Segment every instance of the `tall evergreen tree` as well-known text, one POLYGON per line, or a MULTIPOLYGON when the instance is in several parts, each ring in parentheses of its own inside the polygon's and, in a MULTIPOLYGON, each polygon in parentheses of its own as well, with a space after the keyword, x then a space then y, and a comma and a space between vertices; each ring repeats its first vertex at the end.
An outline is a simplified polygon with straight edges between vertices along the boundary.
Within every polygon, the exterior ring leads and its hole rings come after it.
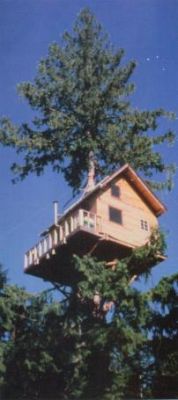
POLYGON ((171 275, 173 276, 163 278, 155 288, 151 291, 151 298, 154 305, 154 309, 152 313, 151 326, 152 338, 151 343, 152 363, 151 368, 152 374, 152 395, 156 398, 161 398, 165 399, 170 398, 178 398, 178 384, 177 386, 178 378, 178 274, 171 275))
POLYGON ((2 362, 0 363, 3 379, 0 384, 3 399, 16 400, 20 398, 37 400, 51 399, 80 400, 113 400, 127 398, 140 398, 141 394, 147 395, 149 387, 144 387, 144 374, 146 374, 146 362, 144 366, 146 356, 145 347, 147 342, 146 327, 149 315, 147 296, 132 287, 131 280, 134 271, 141 275, 143 266, 145 273, 154 260, 156 251, 163 251, 163 242, 157 238, 144 247, 133 252, 131 256, 118 262, 114 270, 107 268, 103 262, 98 262, 90 257, 74 258, 74 270, 81 277, 70 290, 66 288, 63 292, 63 300, 59 302, 51 298, 50 293, 43 293, 39 296, 31 296, 23 290, 14 286, 5 285, 0 300, 1 325, 3 329, 1 336, 2 362))
MULTIPOLYGON (((28 398, 41 399, 50 396, 49 390, 53 390, 51 397, 66 399, 91 399, 113 400, 125 398, 139 398, 144 394, 151 393, 145 386, 145 374, 147 362, 146 335, 147 320, 149 313, 147 297, 133 288, 130 283, 133 273, 139 276, 149 271, 150 266, 156 263, 156 253, 164 251, 161 237, 153 235, 149 243, 142 248, 134 251, 131 256, 120 261, 113 271, 90 257, 74 259, 74 269, 80 278, 73 286, 66 298, 65 307, 50 303, 48 298, 30 299, 22 293, 17 296, 17 288, 9 291, 14 299, 8 310, 14 317, 9 319, 9 324, 0 336, 4 339, 8 337, 4 375, 10 386, 5 385, 6 398, 28 398)), ((175 135, 169 131, 163 134, 156 133, 159 118, 171 115, 161 109, 150 111, 138 111, 131 107, 129 97, 135 88, 130 79, 136 65, 134 61, 123 65, 123 50, 115 51, 111 45, 98 22, 88 9, 84 9, 77 19, 72 34, 64 33, 63 45, 51 44, 48 56, 40 62, 37 75, 33 83, 26 82, 19 85, 19 92, 26 99, 36 114, 31 124, 23 123, 17 127, 7 118, 1 119, 0 140, 4 145, 13 147, 24 154, 24 165, 13 164, 13 169, 21 179, 31 172, 41 173, 47 165, 51 164, 54 170, 63 172, 66 180, 76 191, 84 181, 88 167, 88 154, 92 150, 97 160, 96 172, 99 177, 128 162, 139 171, 143 172, 153 186, 159 188, 166 186, 170 188, 173 165, 167 165, 162 156, 156 149, 157 145, 171 143, 175 135), (155 184, 152 180, 154 172, 166 173, 166 180, 155 184)), ((0 306, 5 307, 3 300, 0 306)))
POLYGON ((65 338, 63 332, 64 310, 63 303, 54 302, 49 292, 43 292, 37 296, 28 294, 25 290, 13 285, 5 285, 0 295, 0 370, 1 374, 0 381, 0 397, 7 400, 30 399, 34 400, 39 399, 43 400, 51 398, 56 399, 64 399, 64 391, 66 384, 66 375, 65 366, 68 360, 66 353, 65 338))
POLYGON ((167 165, 160 152, 156 150, 156 145, 173 142, 174 135, 171 131, 161 134, 156 133, 157 128, 160 117, 171 115, 161 109, 140 111, 131 107, 129 97, 134 90, 134 86, 130 79, 137 63, 131 61, 124 65, 123 60, 124 53, 122 49, 114 50, 102 28, 88 9, 84 9, 78 17, 71 34, 66 32, 63 37, 63 42, 61 46, 55 43, 50 46, 48 56, 40 62, 37 75, 33 83, 23 82, 18 87, 20 95, 27 101, 36 114, 31 124, 26 123, 16 126, 7 118, 1 119, 0 141, 6 145, 13 146, 25 156, 23 165, 14 164, 13 169, 22 179, 31 172, 41 173, 46 165, 51 164, 54 170, 62 171, 67 181, 74 189, 78 189, 82 183, 88 168, 88 156, 90 149, 94 152, 97 162, 97 177, 110 172, 118 166, 128 162, 138 171, 142 171, 147 177, 151 178, 154 172, 165 173, 166 177, 165 182, 151 183, 156 187, 166 186, 170 188, 173 165, 167 165))

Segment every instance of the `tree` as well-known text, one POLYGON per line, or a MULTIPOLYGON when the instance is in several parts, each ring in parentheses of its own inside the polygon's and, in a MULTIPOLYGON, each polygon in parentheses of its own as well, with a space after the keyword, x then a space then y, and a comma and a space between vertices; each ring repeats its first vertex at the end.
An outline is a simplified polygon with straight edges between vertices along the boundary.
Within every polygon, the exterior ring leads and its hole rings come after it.
MULTIPOLYGON (((148 244, 139 249, 134 250, 130 256, 118 261, 113 269, 91 257, 74 258, 74 273, 78 274, 79 278, 68 291, 64 288, 64 303, 58 304, 45 295, 35 299, 19 292, 18 288, 8 289, 10 296, 9 308, 5 313, 10 315, 8 327, 3 331, 2 339, 8 338, 5 348, 4 392, 7 398, 25 398, 40 399, 49 398, 51 390, 53 397, 67 400, 88 399, 116 400, 126 398, 139 398, 152 393, 151 388, 156 392, 156 383, 151 386, 151 381, 146 378, 147 367, 154 354, 156 360, 160 355, 154 352, 154 339, 152 348, 147 338, 150 314, 148 296, 133 288, 131 282, 134 274, 138 278, 150 272, 150 267, 156 263, 158 253, 163 254, 164 244, 161 235, 153 233, 148 244)), ((123 50, 115 51, 112 47, 98 22, 88 9, 84 9, 78 17, 72 34, 65 33, 62 46, 55 44, 50 45, 48 56, 40 62, 38 73, 33 83, 26 82, 19 85, 19 91, 37 114, 31 124, 23 123, 17 127, 7 118, 1 119, 0 141, 7 146, 12 146, 19 152, 24 153, 24 165, 13 164, 13 169, 20 178, 24 178, 31 172, 41 173, 48 164, 52 164, 53 169, 64 173, 66 180, 74 190, 78 189, 84 181, 88 167, 88 154, 92 150, 97 160, 96 173, 98 178, 127 162, 147 177, 152 187, 160 188, 166 186, 170 188, 173 165, 167 165, 160 152, 155 149, 157 145, 171 143, 175 135, 170 131, 163 134, 156 133, 160 117, 172 116, 163 110, 145 111, 133 110, 128 99, 135 88, 130 79, 136 65, 133 61, 123 66, 123 50), (165 182, 154 183, 152 179, 155 172, 168 174, 165 182)), ((155 360, 155 382, 160 372, 155 360)))
POLYGON ((64 363, 65 357, 63 330, 64 309, 62 304, 53 300, 49 292, 44 292, 36 296, 29 294, 24 290, 15 286, 8 285, 4 287, 3 295, 0 299, 1 331, 0 352, 0 369, 2 373, 2 378, 0 382, 0 390, 2 398, 11 400, 12 399, 16 400, 20 398, 27 399, 49 399, 51 395, 53 399, 63 398, 63 391, 65 387, 65 374, 64 363))
POLYGON ((63 303, 53 301, 50 291, 44 292, 36 296, 29 294, 22 288, 7 283, 7 275, 0 266, 0 394, 2 399, 17 399, 21 398, 28 399, 44 399, 48 399, 53 392, 53 399, 59 399, 60 394, 65 386, 64 372, 63 364, 64 352, 63 348, 64 340, 62 336, 63 331, 62 326, 64 315, 64 308, 63 303))
POLYGON ((164 277, 151 292, 151 299, 154 305, 156 305, 152 311, 152 317, 150 326, 152 335, 151 345, 152 361, 151 369, 152 373, 152 393, 155 398, 177 398, 178 394, 177 382, 178 380, 178 274, 175 274, 170 277, 164 277))
POLYGON ((74 262, 74 268, 80 279, 73 286, 70 297, 68 308, 64 325, 65 337, 67 336, 71 355, 68 365, 69 374, 65 393, 67 399, 78 399, 113 400, 127 398, 138 398, 149 393, 150 385, 145 386, 146 369, 148 365, 147 354, 147 327, 149 319, 149 305, 147 295, 133 288, 131 284, 133 273, 137 272, 138 279, 143 273, 147 274, 151 264, 155 262, 157 252, 163 253, 165 244, 161 237, 152 235, 150 243, 139 249, 133 251, 130 257, 125 258, 117 263, 114 270, 107 267, 104 262, 99 262, 91 257, 87 256, 83 258, 75 257, 74 262))
POLYGON ((6 357, 6 361, 5 384, 3 390, 5 399, 17 399, 21 398, 28 399, 49 399, 51 395, 53 399, 59 398, 64 385, 63 371, 62 368, 63 364, 61 360, 64 355, 61 344, 61 333, 62 329, 61 320, 61 305, 55 303, 49 302, 49 296, 43 293, 35 298, 29 297, 27 301, 23 303, 23 314, 22 314, 16 330, 16 335, 9 340, 5 353, 6 357))
POLYGON ((107 268, 104 262, 98 262, 91 257, 86 256, 82 259, 74 257, 74 268, 80 278, 71 289, 56 286, 56 288, 63 292, 63 298, 58 301, 53 299, 48 291, 36 296, 30 295, 23 290, 15 286, 5 285, 0 303, 2 333, 1 340, 3 346, 3 381, 1 382, 2 394, 7 400, 20 398, 37 400, 48 399, 78 399, 113 400, 125 398, 139 398, 142 391, 142 377, 145 370, 144 363, 146 339, 146 327, 149 315, 147 296, 132 287, 131 280, 133 273, 137 271, 138 276, 142 275, 141 265, 146 274, 157 252, 163 252, 164 244, 157 234, 157 239, 152 238, 149 244, 135 251, 128 257, 118 262, 114 270, 107 268), (96 294, 99 300, 95 299, 96 294))
POLYGON ((159 109, 152 111, 141 111, 135 110, 130 106, 129 96, 134 91, 134 86, 130 79, 137 63, 132 61, 124 65, 122 61, 124 53, 122 49, 114 50, 102 28, 88 8, 84 9, 77 18, 72 35, 66 32, 63 37, 63 43, 60 47, 56 42, 50 46, 48 56, 40 62, 37 75, 33 83, 23 82, 18 87, 20 95, 27 101, 34 112, 38 112, 31 124, 23 123, 19 126, 15 126, 8 118, 1 119, 0 141, 7 146, 13 146, 17 151, 24 153, 24 161, 23 165, 14 164, 12 168, 20 178, 25 178, 31 171, 40 174, 44 170, 45 166, 51 164, 54 170, 64 173, 65 179, 75 190, 80 187, 88 169, 88 157, 89 151, 93 151, 97 162, 96 174, 99 177, 128 162, 138 171, 143 172, 147 178, 152 178, 154 172, 167 174, 165 182, 151 183, 155 188, 171 187, 171 176, 174 169, 174 165, 166 165, 165 161, 159 151, 156 151, 156 145, 173 142, 174 135, 171 131, 161 134, 156 133, 160 117, 171 116, 171 114, 159 109))

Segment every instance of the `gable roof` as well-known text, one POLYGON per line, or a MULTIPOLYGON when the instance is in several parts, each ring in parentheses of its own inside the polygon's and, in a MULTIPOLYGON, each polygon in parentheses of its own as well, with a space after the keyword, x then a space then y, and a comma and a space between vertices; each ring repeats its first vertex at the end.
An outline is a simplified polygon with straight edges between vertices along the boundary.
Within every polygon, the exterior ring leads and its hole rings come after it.
POLYGON ((62 220, 64 216, 84 202, 87 199, 95 194, 97 195, 98 191, 106 189, 115 179, 123 176, 139 194, 152 210, 157 217, 164 213, 166 211, 166 207, 151 190, 147 185, 138 175, 129 164, 125 164, 125 165, 111 175, 106 177, 94 186, 92 190, 86 193, 77 201, 66 210, 61 218, 62 220))

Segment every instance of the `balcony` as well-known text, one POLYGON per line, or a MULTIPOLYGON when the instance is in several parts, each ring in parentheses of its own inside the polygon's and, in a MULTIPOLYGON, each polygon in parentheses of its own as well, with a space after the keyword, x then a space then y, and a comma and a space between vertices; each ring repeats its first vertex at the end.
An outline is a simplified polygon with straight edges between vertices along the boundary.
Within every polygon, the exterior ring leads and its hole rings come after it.
POLYGON ((37 245, 36 245, 28 251, 27 251, 25 255, 24 270, 28 270, 32 266, 37 266, 42 260, 47 259, 56 254, 57 249, 66 244, 69 239, 76 233, 80 231, 85 231, 98 236, 101 232, 101 218, 95 214, 82 209, 80 209, 66 216, 67 217, 62 217, 57 225, 52 225, 49 229, 44 235, 37 245))

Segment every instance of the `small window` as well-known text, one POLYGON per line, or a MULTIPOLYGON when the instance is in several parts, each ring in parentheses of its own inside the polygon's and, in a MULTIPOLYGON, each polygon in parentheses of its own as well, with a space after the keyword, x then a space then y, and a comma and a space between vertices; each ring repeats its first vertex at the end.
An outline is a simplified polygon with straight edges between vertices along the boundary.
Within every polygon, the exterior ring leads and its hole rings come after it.
POLYGON ((147 231, 149 230, 148 222, 146 220, 142 220, 141 218, 140 223, 141 229, 147 231))
POLYGON ((119 224, 122 224, 122 215, 121 210, 115 209, 117 208, 109 207, 109 217, 110 221, 112 221, 119 224))
POLYGON ((120 190, 119 186, 118 186, 114 184, 111 186, 111 192, 112 196, 117 197, 117 198, 120 197, 120 190))

